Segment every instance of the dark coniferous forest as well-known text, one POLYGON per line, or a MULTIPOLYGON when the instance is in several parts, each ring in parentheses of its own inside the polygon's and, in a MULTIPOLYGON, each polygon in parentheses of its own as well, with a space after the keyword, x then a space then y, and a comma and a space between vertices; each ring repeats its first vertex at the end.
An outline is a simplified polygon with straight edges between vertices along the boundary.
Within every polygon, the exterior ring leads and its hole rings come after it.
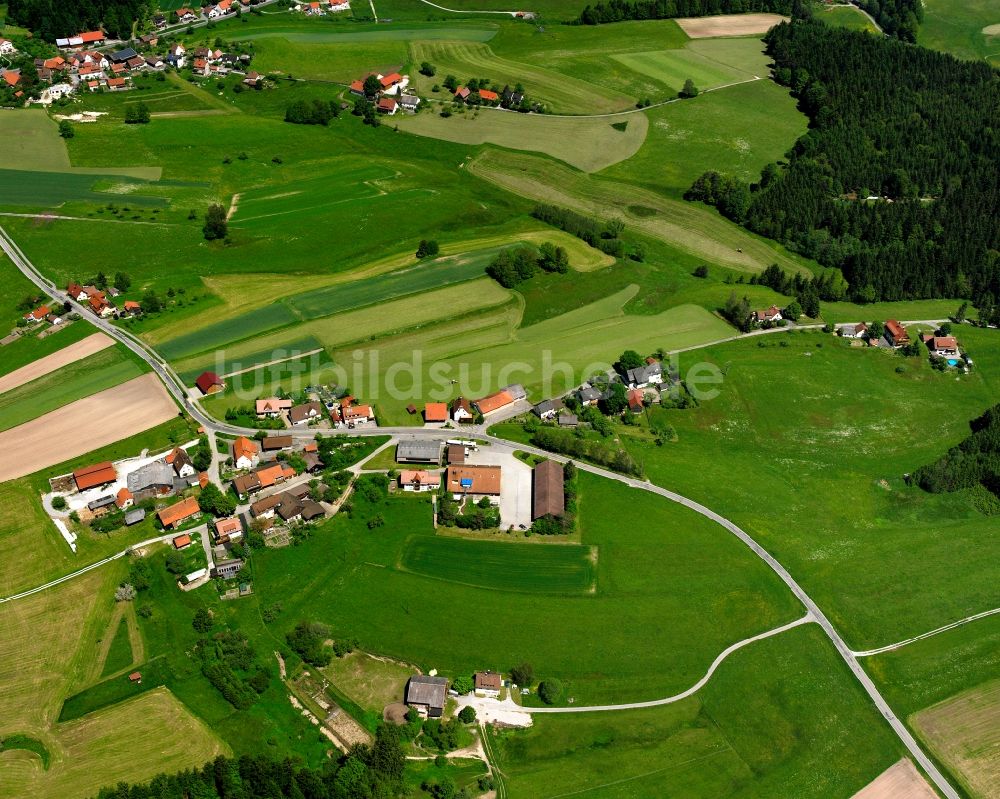
POLYGON ((766 167, 759 182, 748 187, 734 179, 706 172, 685 196, 715 204, 723 214, 828 266, 840 267, 849 283, 851 298, 862 301, 934 297, 969 297, 990 317, 1000 295, 1000 74, 985 63, 959 61, 951 56, 879 36, 835 28, 813 20, 799 20, 774 27, 765 38, 777 81, 789 86, 810 121, 810 130, 795 143, 787 162, 766 167))
POLYGON ((32 31, 34 35, 51 42, 59 38, 69 37, 81 32, 103 28, 111 37, 127 39, 130 35, 134 21, 146 19, 152 12, 155 4, 149 0, 63 0, 7 0, 9 20, 32 31))

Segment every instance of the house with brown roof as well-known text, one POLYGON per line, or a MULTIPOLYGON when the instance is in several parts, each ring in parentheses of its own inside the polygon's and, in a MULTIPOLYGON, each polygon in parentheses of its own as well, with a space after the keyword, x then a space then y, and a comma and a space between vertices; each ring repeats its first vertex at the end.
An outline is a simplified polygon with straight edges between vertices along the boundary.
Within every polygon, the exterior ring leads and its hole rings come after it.
POLYGON ((288 434, 284 436, 270 436, 263 439, 261 443, 263 451, 267 452, 271 452, 290 449, 293 445, 294 438, 288 434))
POLYGON ((41 305, 30 312, 24 315, 25 322, 34 323, 43 321, 50 313, 50 309, 48 305, 41 305))
POLYGON ((251 469, 256 465, 258 458, 258 448, 255 442, 244 436, 241 436, 234 441, 232 448, 233 466, 238 469, 251 469))
POLYGON ((460 444, 448 444, 446 452, 447 465, 460 465, 465 463, 466 455, 466 447, 460 444))
POLYGON ((627 398, 629 410, 634 414, 642 413, 644 409, 644 402, 645 394, 642 389, 632 389, 627 392, 627 398))
POLYGON ((446 488, 456 500, 464 498, 475 500, 485 497, 492 499, 499 497, 501 492, 501 467, 497 465, 463 465, 448 466, 446 474, 446 488))
POLYGON ((459 86, 456 90, 453 97, 457 100, 464 102, 468 99, 471 94, 471 90, 464 86, 459 86))
POLYGON ((374 411, 370 405, 342 405, 340 412, 340 417, 343 424, 356 426, 360 424, 367 424, 375 419, 374 411))
POLYGON ((450 411, 452 420, 459 423, 472 423, 474 420, 474 410, 470 401, 463 397, 459 397, 452 401, 450 411))
POLYGON ((250 494, 281 483, 294 476, 296 472, 290 465, 275 463, 248 474, 238 476, 233 481, 233 488, 240 497, 244 497, 250 494))
POLYGON ((164 529, 169 529, 177 526, 187 520, 201 513, 197 500, 192 497, 188 497, 175 504, 161 510, 157 514, 161 524, 164 529))
POLYGON ((478 92, 480 99, 485 103, 493 105, 499 103, 499 95, 495 92, 481 88, 478 92))
POLYGON ((885 330, 884 337, 889 345, 895 348, 902 347, 909 343, 909 335, 904 326, 895 320, 887 320, 884 326, 885 330))
POLYGON ((175 474, 179 478, 186 478, 196 474, 196 470, 190 457, 183 448, 177 447, 170 453, 165 458, 166 463, 171 466, 175 474))
POLYGON ((753 318, 758 324, 778 322, 783 318, 780 309, 775 304, 766 309, 754 311, 753 318))
POLYGON ((473 404, 481 414, 486 415, 506 407, 515 401, 508 390, 504 389, 475 401, 473 404))
POLYGON ((289 411, 289 417, 291 424, 298 426, 305 425, 312 421, 322 418, 323 411, 323 407, 320 402, 314 401, 291 407, 289 411))
POLYGON ((544 460, 534 468, 532 478, 533 485, 532 502, 532 521, 547 516, 561 517, 565 511, 564 482, 564 469, 562 464, 553 460, 544 460))
POLYGON ((484 672, 476 672, 474 675, 474 692, 478 695, 489 697, 498 697, 503 684, 501 674, 490 671, 484 672))
POLYGON ((195 382, 196 387, 205 395, 216 393, 225 389, 225 382, 215 373, 211 371, 207 371, 198 376, 195 382))
POLYGON ((441 402, 431 402, 425 404, 424 415, 424 421, 427 423, 443 423, 448 421, 448 408, 447 403, 441 402))
POLYGON ((176 550, 182 549, 188 546, 192 543, 192 537, 188 534, 183 534, 172 539, 172 543, 176 550))
POLYGON ((117 480, 117 474, 112 462, 102 462, 75 470, 72 474, 78 490, 82 491, 112 483, 117 480))
POLYGON ((255 518, 272 518, 275 514, 276 507, 281 503, 280 495, 274 495, 264 498, 250 505, 250 513, 255 518))
POLYGON ((394 72, 379 79, 383 91, 389 90, 402 82, 403 78, 400 74, 394 72))
POLYGON ((127 487, 123 487, 118 492, 115 499, 116 504, 118 508, 123 510, 133 505, 134 501, 134 497, 131 491, 127 487))
POLYGON ((395 99, 388 97, 382 97, 378 100, 377 107, 378 112, 389 115, 394 115, 398 109, 398 105, 395 99))
POLYGON ((129 300, 124 302, 123 307, 125 313, 131 316, 135 316, 141 314, 141 306, 139 302, 129 300))
POLYGON ((933 336, 927 345, 934 355, 945 358, 953 358, 959 356, 958 344, 957 339, 953 336, 950 335, 946 336, 933 336))

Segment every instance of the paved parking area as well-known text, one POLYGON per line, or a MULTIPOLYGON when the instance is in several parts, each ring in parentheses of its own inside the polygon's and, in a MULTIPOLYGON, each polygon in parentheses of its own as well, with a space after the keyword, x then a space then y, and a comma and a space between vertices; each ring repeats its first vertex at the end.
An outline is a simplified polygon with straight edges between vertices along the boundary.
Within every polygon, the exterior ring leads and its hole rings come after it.
POLYGON ((489 446, 481 446, 467 456, 466 463, 476 465, 499 465, 502 469, 500 506, 501 524, 504 528, 522 525, 528 527, 531 523, 532 495, 532 471, 530 467, 518 459, 509 451, 505 452, 489 446))

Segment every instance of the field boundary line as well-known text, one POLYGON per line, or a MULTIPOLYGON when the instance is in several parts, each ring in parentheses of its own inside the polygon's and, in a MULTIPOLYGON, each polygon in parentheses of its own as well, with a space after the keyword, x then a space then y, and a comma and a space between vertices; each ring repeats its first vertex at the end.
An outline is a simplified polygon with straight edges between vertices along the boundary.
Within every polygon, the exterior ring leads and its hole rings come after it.
POLYGON ((851 652, 856 657, 867 657, 893 651, 908 645, 957 628, 966 624, 1000 613, 1000 606, 977 614, 972 615, 913 637, 898 642, 874 649, 851 652))
POLYGON ((322 347, 294 355, 289 356, 285 358, 277 359, 263 363, 254 365, 222 375, 222 377, 233 377, 248 372, 253 371, 289 361, 299 360, 308 356, 319 353, 324 351, 322 347))

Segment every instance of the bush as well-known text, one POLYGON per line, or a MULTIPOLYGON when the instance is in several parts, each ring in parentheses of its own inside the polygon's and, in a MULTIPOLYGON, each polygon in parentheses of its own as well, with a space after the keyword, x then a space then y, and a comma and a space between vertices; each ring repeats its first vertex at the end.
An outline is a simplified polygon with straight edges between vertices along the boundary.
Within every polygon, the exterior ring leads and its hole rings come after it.
POLYGON ((67 506, 67 500, 62 496, 54 496, 51 502, 52 506, 55 510, 65 510, 67 506))
POLYGON ((317 666, 324 666, 329 664, 332 658, 333 650, 324 643, 329 636, 329 628, 321 623, 302 621, 285 636, 290 647, 307 663, 317 666))
POLYGON ((540 683, 538 691, 539 695, 543 702, 550 705, 555 703, 561 696, 563 689, 561 681, 554 679, 548 679, 540 683))
POLYGON ((470 706, 464 706, 458 715, 459 720, 466 724, 470 724, 476 721, 476 712, 474 708, 470 706))
POLYGON ((473 691, 474 685, 472 678, 467 675, 462 675, 452 680, 451 688, 460 695, 464 695, 473 691))
POLYGON ((534 679, 534 675, 533 666, 529 663, 523 662, 511 668, 510 675, 514 683, 522 687, 526 687, 531 685, 534 679))

